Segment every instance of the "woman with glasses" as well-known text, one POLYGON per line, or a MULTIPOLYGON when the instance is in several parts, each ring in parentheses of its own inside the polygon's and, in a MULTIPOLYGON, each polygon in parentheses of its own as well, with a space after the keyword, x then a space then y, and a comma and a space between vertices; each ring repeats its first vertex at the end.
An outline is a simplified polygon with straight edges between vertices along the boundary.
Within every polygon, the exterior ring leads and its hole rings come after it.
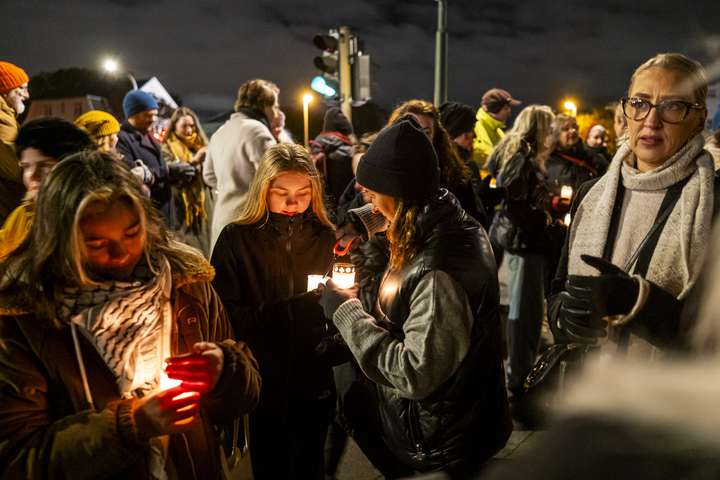
POLYGON ((683 348, 689 326, 680 322, 680 310, 697 279, 710 234, 714 210, 715 178, 712 157, 703 147, 702 131, 706 116, 707 82, 703 67, 699 63, 680 54, 659 54, 639 66, 631 77, 627 97, 622 99, 622 108, 628 123, 628 141, 617 151, 605 176, 583 185, 577 193, 571 211, 571 223, 549 302, 549 317, 557 338, 572 342, 596 343, 599 338, 609 336, 609 344, 622 350, 651 352, 655 349, 683 348))

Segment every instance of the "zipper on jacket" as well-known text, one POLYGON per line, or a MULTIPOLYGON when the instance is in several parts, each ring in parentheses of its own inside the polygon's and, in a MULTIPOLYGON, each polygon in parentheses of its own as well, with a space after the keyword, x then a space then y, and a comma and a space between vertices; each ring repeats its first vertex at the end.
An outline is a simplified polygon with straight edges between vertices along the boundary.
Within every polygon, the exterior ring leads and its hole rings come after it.
POLYGON ((422 442, 422 436, 421 429, 419 425, 419 421, 417 407, 417 401, 411 400, 408 409, 408 423, 411 442, 415 448, 415 452, 412 456, 413 459, 420 463, 424 463, 426 459, 427 455, 424 451, 424 448, 422 442))
POLYGON ((288 236, 286 241, 285 248, 287 256, 288 264, 288 285, 289 289, 288 293, 291 297, 294 293, 294 275, 292 261, 292 243, 293 227, 294 217, 290 217, 288 224, 288 236))

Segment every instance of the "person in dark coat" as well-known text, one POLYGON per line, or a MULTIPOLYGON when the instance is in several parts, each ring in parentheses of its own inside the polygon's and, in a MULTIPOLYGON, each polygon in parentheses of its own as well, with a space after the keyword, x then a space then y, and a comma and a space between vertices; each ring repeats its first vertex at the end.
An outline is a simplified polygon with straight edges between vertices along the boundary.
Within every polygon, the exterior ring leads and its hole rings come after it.
POLYGON ((123 109, 127 120, 122 124, 118 137, 117 151, 123 156, 123 160, 130 169, 141 166, 146 173, 143 183, 150 189, 152 201, 171 229, 177 229, 180 225, 178 221, 170 185, 189 182, 196 176, 196 170, 192 165, 182 162, 164 162, 161 146, 152 136, 151 129, 157 118, 158 104, 150 94, 141 90, 133 90, 127 93, 123 101, 123 109))
POLYGON ((573 203, 571 224, 548 301, 548 319, 559 342, 598 343, 598 339, 610 335, 609 341, 602 344, 609 350, 619 350, 648 361, 658 352, 683 349, 692 323, 680 322, 680 312, 699 278, 716 214, 717 179, 712 155, 704 148, 703 128, 706 117, 707 81, 703 67, 699 63, 680 54, 659 54, 638 67, 631 78, 627 96, 621 104, 628 121, 628 140, 617 151, 608 171, 603 177, 583 185, 573 203))
MULTIPOLYGON (((563 187, 570 187, 572 191, 571 195, 575 194, 583 183, 599 176, 604 172, 596 161, 595 155, 586 147, 579 135, 577 122, 574 117, 563 114, 558 114, 555 119, 554 132, 555 147, 546 162, 545 166, 547 181, 552 202, 555 206, 568 195, 563 195, 563 187)), ((552 214, 555 219, 562 220, 567 210, 555 209, 552 214)))
POLYGON ((324 330, 324 315, 317 302, 317 294, 308 291, 308 275, 322 275, 327 273, 333 262, 334 229, 325 210, 320 178, 305 149, 296 144, 277 144, 267 150, 250 185, 248 199, 239 218, 222 229, 210 260, 216 271, 214 285, 231 317, 238 338, 249 343, 259 360, 263 381, 260 404, 250 419, 253 473, 256 480, 301 479, 323 479, 323 450, 326 432, 334 413, 335 395, 331 365, 315 351, 324 330))
POLYGON ((498 185, 506 190, 506 199, 496 219, 491 233, 494 239, 504 248, 510 273, 508 281, 508 301, 509 307, 507 333, 508 343, 508 386, 513 395, 513 402, 523 395, 523 382, 534 364, 539 345, 540 335, 544 312, 544 301, 546 285, 551 277, 550 263, 553 224, 544 172, 544 164, 548 154, 554 116, 548 106, 531 105, 521 111, 512 128, 499 143, 491 158, 499 166, 498 185))
POLYGON ((370 235, 387 227, 390 255, 373 310, 368 312, 358 298, 356 288, 343 289, 330 281, 323 287, 320 302, 328 319, 332 319, 359 365, 376 386, 384 439, 398 460, 413 470, 421 472, 445 470, 454 478, 467 478, 504 445, 511 431, 502 365, 502 342, 498 312, 499 302, 497 271, 488 238, 481 226, 464 211, 455 197, 440 186, 440 171, 437 155, 420 124, 412 118, 398 122, 382 130, 358 165, 358 181, 369 193, 372 203, 354 212, 366 223, 370 235), (371 217, 374 208, 384 216, 381 226, 371 217))
POLYGON ((38 194, 35 217, 29 237, 0 266, 0 475, 4 478, 56 478, 223 479, 219 427, 232 424, 255 407, 261 390, 257 364, 246 343, 232 341, 233 331, 219 298, 211 286, 212 268, 199 252, 173 240, 131 173, 107 152, 82 152, 65 158, 53 168, 38 194))
POLYGON ((465 211, 483 225, 488 225, 488 216, 480 196, 478 181, 479 176, 474 174, 470 167, 458 154, 449 135, 441 123, 438 109, 431 103, 424 100, 409 100, 398 106, 392 113, 388 121, 388 126, 402 119, 407 115, 413 116, 422 127, 436 151, 440 166, 441 186, 448 189, 458 200, 465 211))
POLYGON ((355 140, 352 125, 339 108, 331 107, 325 112, 322 131, 310 144, 310 150, 313 162, 323 178, 326 193, 328 197, 329 207, 333 209, 337 206, 340 198, 349 182, 354 176, 351 164, 352 155, 351 150, 355 140))

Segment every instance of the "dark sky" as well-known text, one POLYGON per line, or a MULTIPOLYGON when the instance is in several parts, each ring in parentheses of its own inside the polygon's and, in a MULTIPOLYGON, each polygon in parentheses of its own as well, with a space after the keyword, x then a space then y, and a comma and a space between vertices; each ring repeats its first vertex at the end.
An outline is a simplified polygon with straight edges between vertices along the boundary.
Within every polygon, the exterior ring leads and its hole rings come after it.
MULTIPOLYGON (((382 106, 391 107, 401 100, 416 97, 432 100, 436 5, 433 0, 326 1, 250 0, 74 0, 68 1, 0 0, 3 22, 0 58, 22 65, 30 74, 67 67, 96 67, 102 55, 114 54, 139 78, 156 75, 169 90, 179 93, 189 106, 220 110, 230 108, 238 85, 249 78, 259 77, 275 81, 281 87, 281 104, 294 103, 316 73, 311 60, 319 52, 311 43, 312 35, 344 23, 365 41, 365 50, 373 57, 373 95, 382 106)), ((546 103, 556 107, 562 95, 576 95, 584 105, 597 104, 622 96, 633 68, 659 51, 681 51, 708 65, 720 59, 720 0, 662 1, 658 0, 552 1, 449 0, 449 98, 476 105, 487 88, 501 85, 524 102, 546 103)))

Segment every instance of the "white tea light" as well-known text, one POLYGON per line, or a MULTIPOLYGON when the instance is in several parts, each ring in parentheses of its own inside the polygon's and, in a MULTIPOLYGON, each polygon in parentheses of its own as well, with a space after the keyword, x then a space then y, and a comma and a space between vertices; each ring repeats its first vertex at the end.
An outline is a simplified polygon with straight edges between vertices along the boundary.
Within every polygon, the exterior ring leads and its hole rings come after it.
POLYGON ((564 222, 563 223, 567 226, 569 226, 571 222, 571 214, 569 213, 567 213, 564 218, 564 222))
POLYGON ((333 282, 341 288, 348 288, 352 287, 355 283, 355 270, 354 266, 350 263, 335 263, 333 266, 332 278, 333 282))
POLYGON ((324 276, 322 275, 308 275, 307 278, 307 291, 309 292, 318 288, 319 284, 323 282, 324 280, 324 276))
POLYGON ((560 197, 563 199, 571 200, 573 193, 573 188, 570 186, 565 185, 561 187, 561 192, 560 197))

